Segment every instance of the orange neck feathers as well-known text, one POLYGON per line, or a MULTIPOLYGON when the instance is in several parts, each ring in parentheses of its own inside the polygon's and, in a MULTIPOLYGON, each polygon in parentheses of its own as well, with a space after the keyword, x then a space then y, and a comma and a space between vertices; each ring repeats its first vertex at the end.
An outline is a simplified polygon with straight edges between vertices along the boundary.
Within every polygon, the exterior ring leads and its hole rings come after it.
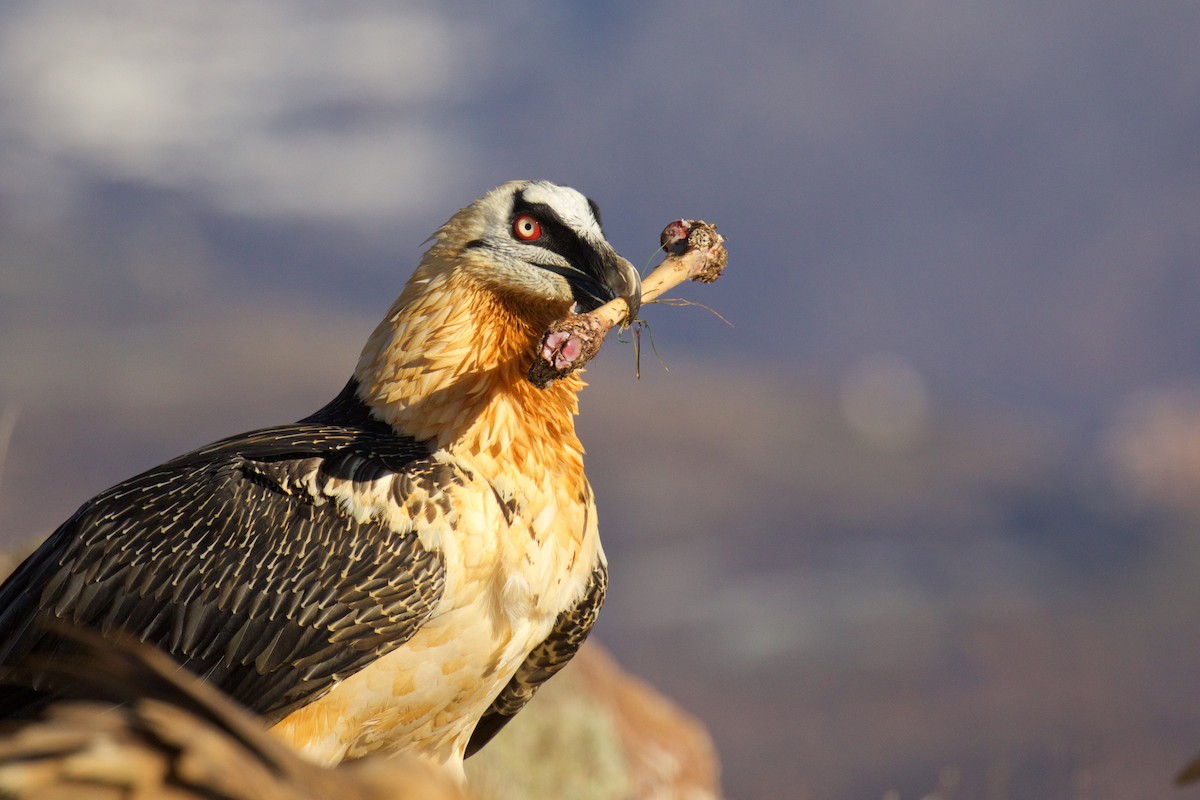
POLYGON ((360 398, 383 420, 402 433, 452 451, 489 455, 501 462, 522 462, 532 457, 551 467, 563 459, 582 462, 582 449, 573 427, 583 380, 574 374, 543 390, 532 386, 526 378, 538 342, 547 325, 569 310, 502 294, 465 270, 445 269, 436 247, 430 251, 390 311, 368 340, 356 369, 360 398))

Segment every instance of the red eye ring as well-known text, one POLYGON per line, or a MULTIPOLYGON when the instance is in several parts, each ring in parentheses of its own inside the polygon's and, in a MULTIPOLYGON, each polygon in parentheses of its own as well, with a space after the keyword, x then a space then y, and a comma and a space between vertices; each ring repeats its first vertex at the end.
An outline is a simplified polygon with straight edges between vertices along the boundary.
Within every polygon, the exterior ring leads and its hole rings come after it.
POLYGON ((532 241, 539 238, 542 233, 540 222, 534 217, 530 215, 524 214, 516 217, 512 224, 513 233, 516 238, 523 241, 532 241))

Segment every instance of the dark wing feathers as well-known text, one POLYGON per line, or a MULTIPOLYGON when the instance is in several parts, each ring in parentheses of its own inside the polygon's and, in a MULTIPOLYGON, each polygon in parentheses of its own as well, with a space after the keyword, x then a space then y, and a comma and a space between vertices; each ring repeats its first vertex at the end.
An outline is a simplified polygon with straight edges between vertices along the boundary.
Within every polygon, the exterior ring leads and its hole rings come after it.
POLYGON ((606 566, 602 562, 596 564, 582 598, 574 607, 560 613, 550 634, 542 644, 532 650, 513 677, 493 702, 476 726, 465 752, 466 757, 473 755, 491 740, 532 698, 540 686, 565 666, 575 655, 593 627, 607 591, 608 575, 606 566))
POLYGON ((445 579, 440 552, 424 550, 414 529, 394 530, 378 520, 357 521, 319 491, 328 477, 365 482, 397 471, 414 471, 428 482, 444 478, 428 465, 429 449, 365 417, 336 425, 333 418, 347 415, 320 412, 304 422, 232 437, 181 457, 116 486, 87 503, 0 587, 0 663, 12 664, 34 649, 51 652, 66 646, 38 623, 57 617, 107 633, 121 630, 159 646, 190 670, 209 678, 246 706, 274 721, 326 692, 334 680, 354 672, 407 640, 430 614, 441 596, 445 579))

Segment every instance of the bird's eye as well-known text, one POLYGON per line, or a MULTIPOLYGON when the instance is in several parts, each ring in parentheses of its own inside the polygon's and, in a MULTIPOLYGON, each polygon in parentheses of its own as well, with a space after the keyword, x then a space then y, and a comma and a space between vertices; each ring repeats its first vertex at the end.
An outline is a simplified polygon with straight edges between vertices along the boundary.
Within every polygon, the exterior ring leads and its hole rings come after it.
POLYGON ((528 215, 520 215, 515 218, 513 222, 513 233, 519 240, 526 241, 531 241, 540 237, 542 232, 540 223, 535 217, 528 215))

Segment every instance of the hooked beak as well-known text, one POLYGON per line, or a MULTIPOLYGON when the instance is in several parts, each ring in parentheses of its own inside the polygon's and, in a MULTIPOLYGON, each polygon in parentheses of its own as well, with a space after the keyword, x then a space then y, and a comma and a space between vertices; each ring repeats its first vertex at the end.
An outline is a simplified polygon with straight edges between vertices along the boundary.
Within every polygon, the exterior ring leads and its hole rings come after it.
POLYGON ((589 250, 577 272, 567 277, 580 311, 586 313, 594 310, 608 301, 619 297, 625 300, 629 309, 627 321, 632 322, 637 316, 641 303, 641 279, 635 267, 608 246, 601 249, 589 250))

